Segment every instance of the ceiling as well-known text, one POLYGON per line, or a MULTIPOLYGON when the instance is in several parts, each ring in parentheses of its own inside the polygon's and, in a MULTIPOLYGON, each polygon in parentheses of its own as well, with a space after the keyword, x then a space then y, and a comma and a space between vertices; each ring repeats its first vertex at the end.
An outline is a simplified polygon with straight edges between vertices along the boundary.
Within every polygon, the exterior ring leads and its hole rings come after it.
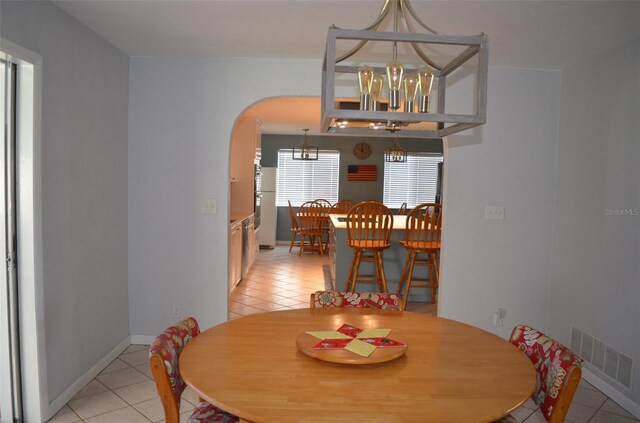
MULTIPOLYGON (((59 0, 54 3, 130 56, 183 56, 298 58, 321 59, 324 54, 327 28, 333 24, 341 28, 360 29, 372 23, 382 5, 382 0, 139 0, 132 1, 59 0)), ((530 1, 522 0, 502 1, 412 0, 413 9, 423 21, 441 33, 468 35, 486 33, 490 41, 490 65, 523 68, 562 69, 595 54, 640 36, 640 1, 530 1)), ((311 126, 302 121, 286 128, 287 133, 301 133, 301 127, 310 127, 314 133, 319 121, 319 104, 311 126)), ((270 133, 271 118, 262 118, 264 132, 270 133)), ((291 120, 291 109, 286 109, 288 114, 287 120, 291 120)), ((300 109, 313 109, 308 105, 300 109)))

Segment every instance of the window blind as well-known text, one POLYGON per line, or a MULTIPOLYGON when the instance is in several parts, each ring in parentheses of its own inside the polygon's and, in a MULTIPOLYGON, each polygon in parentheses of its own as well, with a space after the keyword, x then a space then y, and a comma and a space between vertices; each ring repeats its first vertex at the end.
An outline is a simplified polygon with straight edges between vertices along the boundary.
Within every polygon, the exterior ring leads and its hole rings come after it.
POLYGON ((435 202, 438 184, 438 164, 443 161, 442 155, 430 153, 408 153, 406 163, 401 163, 385 162, 384 169, 384 179, 383 200, 384 204, 391 208, 399 208, 402 204, 406 202, 408 209, 412 208, 419 204, 426 202, 435 202))
POLYGON ((276 178, 276 207, 287 207, 289 202, 296 207, 307 201, 319 199, 325 199, 333 203, 338 202, 339 176, 339 151, 333 150, 320 150, 317 161, 292 160, 291 149, 280 149, 278 153, 278 162, 276 178))

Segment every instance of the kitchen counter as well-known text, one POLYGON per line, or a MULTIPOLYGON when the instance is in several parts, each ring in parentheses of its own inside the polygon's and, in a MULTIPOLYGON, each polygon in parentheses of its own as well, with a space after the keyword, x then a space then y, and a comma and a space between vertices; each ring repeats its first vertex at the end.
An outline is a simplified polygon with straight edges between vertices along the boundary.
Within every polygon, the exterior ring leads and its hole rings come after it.
POLYGON ((230 223, 234 223, 234 222, 243 220, 249 217, 255 213, 251 212, 231 212, 229 217, 230 219, 230 223))
MULTIPOLYGON (((329 216, 332 223, 336 229, 346 229, 346 223, 344 220, 347 214, 330 214, 329 216)), ((404 231, 406 227, 406 223, 407 215, 393 215, 393 231, 399 230, 404 231)))
MULTIPOLYGON (((347 238, 346 223, 343 218, 347 215, 330 214, 330 221, 329 253, 331 261, 330 272, 334 290, 345 291, 350 266, 354 251, 346 245, 347 238)), ((391 247, 382 251, 386 279, 389 292, 396 292, 407 253, 405 249, 399 242, 405 238, 406 221, 407 215, 394 215, 393 228, 390 240, 391 247)), ((424 288, 411 288, 410 301, 425 302, 430 300, 430 291, 424 288)), ((373 263, 362 263, 360 267, 360 274, 373 274, 373 263)), ((375 286, 362 284, 357 287, 358 292, 375 290, 375 286)), ((426 268, 421 266, 416 269, 421 278, 426 276, 426 268)))

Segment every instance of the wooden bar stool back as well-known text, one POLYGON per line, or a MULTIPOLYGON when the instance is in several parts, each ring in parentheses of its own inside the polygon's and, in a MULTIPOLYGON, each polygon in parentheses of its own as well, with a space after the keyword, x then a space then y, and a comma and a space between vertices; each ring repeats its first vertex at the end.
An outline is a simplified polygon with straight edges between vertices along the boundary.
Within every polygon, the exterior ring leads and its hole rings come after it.
POLYGON ((325 253, 322 238, 326 213, 321 205, 315 201, 309 201, 304 203, 300 206, 298 214, 299 218, 298 222, 302 238, 298 255, 301 255, 303 251, 318 251, 321 255, 325 253))
POLYGON ((388 291, 382 255, 382 251, 390 247, 390 238, 393 227, 393 213, 381 203, 373 201, 364 201, 353 206, 348 213, 346 218, 347 238, 347 245, 355 251, 352 259, 346 289, 348 291, 355 292, 357 283, 373 284, 377 285, 379 292, 387 293, 388 291), (361 262, 369 262, 374 264, 374 274, 360 274, 359 270, 361 262))
POLYGON ((435 203, 424 203, 417 206, 409 212, 406 220, 405 239, 399 242, 404 246, 408 253, 404 263, 402 275, 399 283, 397 292, 403 299, 403 311, 406 307, 411 288, 426 288, 430 290, 430 303, 436 302, 436 292, 439 282, 438 255, 441 247, 442 213, 442 205, 435 203), (428 268, 428 278, 419 278, 414 276, 415 266, 424 266, 428 268))

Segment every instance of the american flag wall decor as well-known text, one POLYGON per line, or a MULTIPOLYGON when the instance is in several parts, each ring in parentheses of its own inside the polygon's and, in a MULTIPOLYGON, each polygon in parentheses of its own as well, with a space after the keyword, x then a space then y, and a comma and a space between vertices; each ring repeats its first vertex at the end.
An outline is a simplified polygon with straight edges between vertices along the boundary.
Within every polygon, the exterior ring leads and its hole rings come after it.
POLYGON ((348 165, 348 181, 377 181, 377 165, 348 165))

